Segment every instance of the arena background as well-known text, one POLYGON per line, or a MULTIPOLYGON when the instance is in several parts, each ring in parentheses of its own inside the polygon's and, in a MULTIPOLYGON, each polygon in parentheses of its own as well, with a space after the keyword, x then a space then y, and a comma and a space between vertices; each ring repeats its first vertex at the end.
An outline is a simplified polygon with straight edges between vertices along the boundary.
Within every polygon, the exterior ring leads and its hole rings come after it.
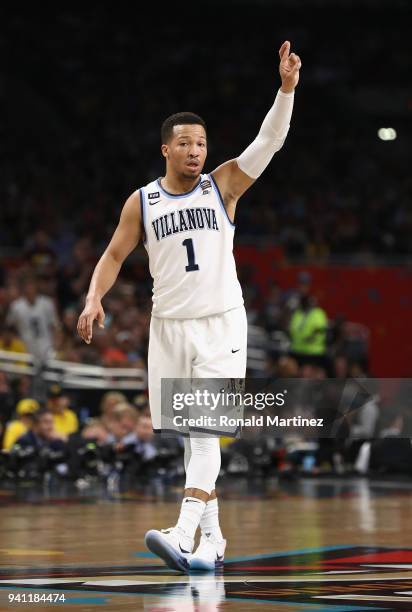
MULTIPOLYGON (((264 174, 241 200, 236 213, 235 255, 249 320, 249 377, 276 377, 406 379, 412 375, 412 243, 411 112, 411 4, 406 0, 279 0, 275 1, 156 4, 152 6, 92 4, 86 7, 1 7, 0 140, 0 435, 5 445, 7 426, 31 410, 21 400, 33 398, 56 414, 74 412, 79 423, 67 431, 62 454, 39 461, 35 453, 27 457, 18 445, 1 451, 0 480, 6 526, 16 499, 44 504, 44 482, 56 488, 46 501, 75 499, 84 489, 95 500, 108 493, 131 491, 154 504, 153 482, 164 479, 166 489, 182 484, 182 449, 178 442, 156 442, 150 434, 146 373, 148 332, 152 286, 142 245, 127 259, 116 284, 104 301, 106 330, 96 330, 92 345, 83 344, 75 332, 92 271, 115 227, 127 195, 165 172, 160 150, 160 125, 166 116, 185 109, 202 115, 208 126, 207 172, 238 154, 253 140, 279 86, 278 48, 287 39, 303 61, 289 136, 264 174), (327 340, 322 362, 302 364, 293 354, 289 325, 303 293, 327 314, 327 340), (29 346, 10 311, 32 281, 56 312, 55 330, 49 342, 40 337, 29 346), (112 390, 125 395, 112 423, 104 422, 104 403, 112 390), (132 433, 133 447, 117 446, 125 433, 132 433)), ((403 449, 382 445, 382 429, 394 427, 399 412, 383 413, 384 404, 377 397, 373 421, 350 422, 346 446, 327 450, 298 441, 293 447, 282 439, 223 444, 224 476, 263 478, 258 496, 266 495, 273 478, 350 477, 366 474, 370 479, 396 474, 409 494, 412 452, 406 435, 403 449), (375 464, 360 469, 358 432, 361 439, 376 442, 375 464)), ((378 542, 373 529, 362 545, 401 545, 402 522, 391 538, 378 542)))

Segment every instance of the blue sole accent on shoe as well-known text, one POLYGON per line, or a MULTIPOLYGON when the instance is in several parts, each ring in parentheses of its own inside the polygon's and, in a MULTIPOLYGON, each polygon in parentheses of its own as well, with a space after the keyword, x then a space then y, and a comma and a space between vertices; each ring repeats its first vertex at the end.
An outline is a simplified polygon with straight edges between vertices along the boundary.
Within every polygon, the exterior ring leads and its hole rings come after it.
POLYGON ((188 572, 189 566, 187 559, 181 555, 170 545, 162 537, 157 530, 149 530, 145 536, 145 542, 148 549, 163 560, 169 568, 179 571, 188 572))
POLYGON ((215 563, 208 563, 200 559, 194 559, 190 560, 189 565, 191 571, 198 571, 209 572, 219 568, 223 567, 224 563, 224 560, 219 561, 215 561, 215 563))

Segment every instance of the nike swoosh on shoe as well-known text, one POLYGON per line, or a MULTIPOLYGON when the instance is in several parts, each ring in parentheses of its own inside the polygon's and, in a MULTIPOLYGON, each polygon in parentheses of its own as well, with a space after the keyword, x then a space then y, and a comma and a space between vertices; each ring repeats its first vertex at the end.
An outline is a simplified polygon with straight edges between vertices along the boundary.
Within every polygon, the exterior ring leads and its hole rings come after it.
POLYGON ((181 545, 180 544, 179 542, 179 547, 181 552, 184 553, 189 554, 191 551, 186 550, 182 549, 181 545))

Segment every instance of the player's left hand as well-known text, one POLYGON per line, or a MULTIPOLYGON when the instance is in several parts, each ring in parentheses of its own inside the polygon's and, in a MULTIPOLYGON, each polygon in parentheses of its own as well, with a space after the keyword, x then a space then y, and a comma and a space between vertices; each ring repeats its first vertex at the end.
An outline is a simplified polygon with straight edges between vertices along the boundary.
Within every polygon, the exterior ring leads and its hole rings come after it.
POLYGON ((282 82, 281 90, 286 93, 293 92, 299 81, 299 71, 301 67, 301 61, 299 56, 294 53, 290 53, 290 41, 285 41, 279 50, 280 61, 279 70, 282 82))

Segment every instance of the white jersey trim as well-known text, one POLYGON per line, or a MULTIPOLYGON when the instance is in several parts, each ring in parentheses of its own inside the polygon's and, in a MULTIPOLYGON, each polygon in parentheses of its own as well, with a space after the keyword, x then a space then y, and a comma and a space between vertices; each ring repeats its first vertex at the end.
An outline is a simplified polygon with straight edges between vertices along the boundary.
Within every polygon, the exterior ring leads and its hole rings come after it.
POLYGON ((143 244, 147 244, 147 230, 145 221, 146 219, 146 210, 145 205, 144 192, 143 188, 139 188, 140 196, 140 200, 141 216, 141 220, 143 228, 144 235, 143 244))
POLYGON ((159 188, 163 193, 166 196, 170 198, 174 198, 178 199, 187 197, 192 195, 200 186, 202 180, 201 175, 197 184, 188 192, 186 192, 182 194, 173 194, 167 191, 162 187, 161 182, 161 178, 159 177, 156 182, 159 187, 159 188))

